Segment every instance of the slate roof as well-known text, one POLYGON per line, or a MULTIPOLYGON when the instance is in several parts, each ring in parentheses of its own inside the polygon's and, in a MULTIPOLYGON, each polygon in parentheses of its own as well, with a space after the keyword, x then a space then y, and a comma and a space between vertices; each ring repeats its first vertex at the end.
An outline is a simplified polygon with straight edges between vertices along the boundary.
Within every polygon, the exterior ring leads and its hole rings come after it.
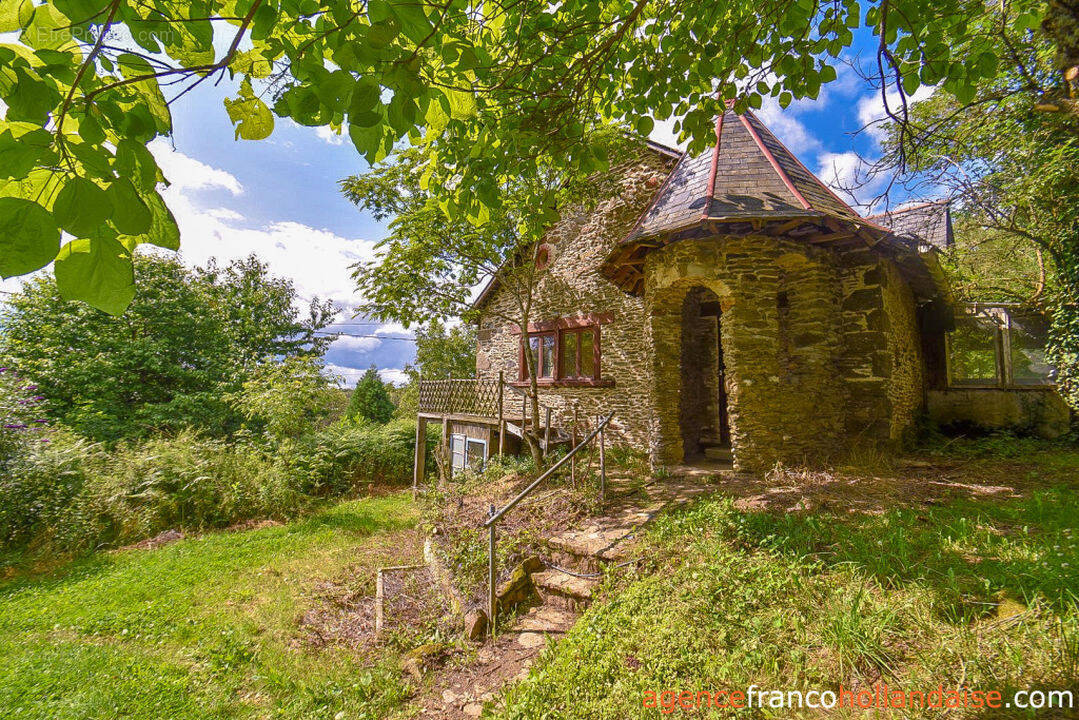
POLYGON ((941 250, 947 250, 954 242, 950 211, 950 204, 948 200, 940 200, 901 207, 868 217, 868 218, 889 229, 895 237, 905 240, 916 249, 920 246, 927 246, 941 250))
POLYGON ((800 162, 751 111, 740 116, 728 110, 717 123, 717 144, 696 158, 684 154, 651 204, 627 238, 627 242, 643 237, 681 229, 708 219, 755 219, 829 216, 861 225, 871 225, 833 193, 800 162))

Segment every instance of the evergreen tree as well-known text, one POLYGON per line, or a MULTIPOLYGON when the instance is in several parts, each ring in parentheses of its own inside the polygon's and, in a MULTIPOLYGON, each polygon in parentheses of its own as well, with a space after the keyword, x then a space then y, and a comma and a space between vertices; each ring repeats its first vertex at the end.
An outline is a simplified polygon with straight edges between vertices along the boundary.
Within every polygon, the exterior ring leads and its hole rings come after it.
POLYGON ((389 421, 392 417, 395 409, 384 382, 379 377, 376 367, 372 365, 364 374, 352 393, 347 414, 353 418, 361 418, 383 424, 389 421))

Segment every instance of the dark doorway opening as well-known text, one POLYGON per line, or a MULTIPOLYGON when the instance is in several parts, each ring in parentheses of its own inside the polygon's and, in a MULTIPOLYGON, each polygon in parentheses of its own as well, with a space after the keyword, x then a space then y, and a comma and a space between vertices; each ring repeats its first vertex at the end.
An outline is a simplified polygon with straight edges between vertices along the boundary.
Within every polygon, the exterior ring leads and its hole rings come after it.
POLYGON ((721 342, 722 313, 718 297, 707 288, 697 287, 687 292, 682 311, 681 383, 680 424, 685 460, 692 461, 703 457, 715 460, 731 460, 731 440, 726 382, 726 371, 721 342))

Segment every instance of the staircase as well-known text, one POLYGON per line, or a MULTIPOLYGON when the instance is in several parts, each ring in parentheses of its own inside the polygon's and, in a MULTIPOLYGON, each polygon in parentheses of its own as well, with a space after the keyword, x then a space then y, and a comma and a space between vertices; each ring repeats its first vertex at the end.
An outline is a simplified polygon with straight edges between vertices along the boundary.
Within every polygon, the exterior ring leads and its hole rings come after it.
POLYGON ((628 527, 603 530, 596 528, 580 531, 568 531, 547 539, 548 555, 547 567, 544 571, 532 574, 532 581, 538 595, 544 604, 573 611, 584 611, 591 603, 594 591, 606 571, 626 563, 628 557, 622 542, 631 535, 633 529, 628 527))
POLYGON ((733 456, 730 444, 721 440, 718 432, 713 428, 704 428, 701 432, 699 443, 704 455, 707 459, 725 463, 733 463, 733 456))

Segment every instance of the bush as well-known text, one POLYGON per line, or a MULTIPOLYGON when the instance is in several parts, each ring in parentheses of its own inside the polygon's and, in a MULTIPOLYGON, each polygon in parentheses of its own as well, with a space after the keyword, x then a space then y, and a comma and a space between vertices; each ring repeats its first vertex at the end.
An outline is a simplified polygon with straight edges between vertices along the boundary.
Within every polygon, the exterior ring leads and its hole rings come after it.
POLYGON ((65 429, 51 430, 36 441, 23 443, 7 463, 7 470, 0 478, 0 548, 9 551, 31 550, 36 555, 76 552, 134 542, 171 529, 194 531, 217 528, 252 519, 293 517, 309 510, 317 500, 356 494, 372 483, 406 484, 411 480, 415 425, 404 420, 381 425, 344 421, 297 439, 283 441, 274 451, 243 437, 228 442, 186 431, 174 436, 122 443, 108 450, 65 429))
POLYGON ((303 492, 318 495, 348 495, 371 483, 407 483, 411 481, 414 450, 415 422, 399 420, 382 425, 366 423, 346 418, 325 429, 302 438, 282 448, 282 461, 290 475, 298 479, 303 492))
POLYGON ((47 438, 39 438, 11 457, 0 481, 0 546, 19 547, 48 539, 51 545, 68 550, 86 544, 92 522, 82 495, 87 475, 102 460, 94 446, 72 434, 55 432, 47 438))

